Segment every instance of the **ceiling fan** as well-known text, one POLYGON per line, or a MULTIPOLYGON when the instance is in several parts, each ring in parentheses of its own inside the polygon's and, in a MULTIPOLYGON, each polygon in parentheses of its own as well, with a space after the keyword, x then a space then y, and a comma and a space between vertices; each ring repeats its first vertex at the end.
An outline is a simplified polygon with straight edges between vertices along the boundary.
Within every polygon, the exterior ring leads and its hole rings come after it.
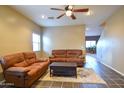
POLYGON ((89 10, 89 8, 79 9, 74 9, 73 6, 69 5, 68 5, 64 8, 66 9, 53 8, 50 9, 53 10, 63 11, 65 12, 56 18, 58 19, 64 16, 65 15, 71 17, 74 21, 76 18, 74 14, 74 12, 88 12, 89 10))

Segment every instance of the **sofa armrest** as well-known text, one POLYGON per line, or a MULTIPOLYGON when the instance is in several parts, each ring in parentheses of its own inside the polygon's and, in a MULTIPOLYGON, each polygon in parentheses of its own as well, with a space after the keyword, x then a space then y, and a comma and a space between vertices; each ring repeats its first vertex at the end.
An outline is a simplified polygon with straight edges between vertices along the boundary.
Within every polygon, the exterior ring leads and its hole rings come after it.
POLYGON ((56 57, 52 55, 50 56, 48 57, 50 58, 54 58, 56 57))
POLYGON ((80 55, 79 58, 84 59, 85 59, 85 56, 84 55, 80 55))
POLYGON ((11 67, 5 70, 5 74, 8 74, 18 76, 25 76, 29 70, 23 67, 11 67))
POLYGON ((37 61, 35 62, 44 62, 50 60, 47 58, 40 58, 35 60, 37 61))
POLYGON ((46 59, 40 59, 35 62, 48 62, 46 63, 50 64, 50 62, 48 58, 44 58, 46 59))

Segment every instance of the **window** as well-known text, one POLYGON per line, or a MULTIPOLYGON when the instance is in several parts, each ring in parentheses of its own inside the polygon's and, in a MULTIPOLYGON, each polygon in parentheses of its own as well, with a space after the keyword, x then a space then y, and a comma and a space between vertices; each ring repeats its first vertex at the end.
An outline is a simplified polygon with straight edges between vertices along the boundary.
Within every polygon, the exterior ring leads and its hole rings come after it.
POLYGON ((33 44, 33 51, 40 51, 40 35, 34 33, 32 34, 33 44))
POLYGON ((86 41, 86 48, 92 47, 96 46, 96 41, 86 41))

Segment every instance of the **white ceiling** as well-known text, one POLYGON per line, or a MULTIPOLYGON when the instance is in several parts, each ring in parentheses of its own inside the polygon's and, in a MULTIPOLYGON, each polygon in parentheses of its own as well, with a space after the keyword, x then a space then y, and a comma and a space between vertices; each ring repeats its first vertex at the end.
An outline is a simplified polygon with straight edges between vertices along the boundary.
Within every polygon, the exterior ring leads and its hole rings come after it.
POLYGON ((85 24, 87 26, 88 30, 86 32, 86 36, 91 36, 100 35, 101 33, 99 25, 115 12, 119 7, 120 9, 120 6, 116 5, 74 5, 75 10, 76 9, 81 8, 89 8, 91 12, 92 10, 92 15, 88 16, 87 17, 86 13, 74 13, 77 19, 76 20, 72 20, 70 17, 64 16, 62 18, 58 19, 42 19, 41 15, 45 15, 49 17, 56 17, 63 13, 63 11, 58 11, 50 10, 50 8, 59 8, 64 9, 65 5, 18 5, 14 6, 14 5, 11 7, 15 9, 24 15, 26 16, 37 24, 41 26, 47 27, 50 26, 56 26, 73 25, 80 25, 85 24))

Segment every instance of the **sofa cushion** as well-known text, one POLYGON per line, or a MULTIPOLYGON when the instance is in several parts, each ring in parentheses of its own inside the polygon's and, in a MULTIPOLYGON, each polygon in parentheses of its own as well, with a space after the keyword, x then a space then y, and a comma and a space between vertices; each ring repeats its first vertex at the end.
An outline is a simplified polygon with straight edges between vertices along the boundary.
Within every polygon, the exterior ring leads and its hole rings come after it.
POLYGON ((75 58, 80 56, 81 54, 82 56, 82 50, 67 50, 67 57, 71 58, 75 58))
POLYGON ((66 58, 66 61, 69 62, 83 62, 83 59, 77 58, 66 58))
POLYGON ((25 56, 21 53, 18 53, 14 54, 8 55, 4 57, 3 57, 5 64, 5 68, 7 68, 14 65, 14 64, 22 62, 25 60, 24 57, 25 56))
POLYGON ((65 62, 66 60, 66 58, 52 58, 51 57, 50 62, 65 62))
POLYGON ((34 58, 30 59, 26 59, 27 64, 30 65, 36 62, 36 59, 34 58))
POLYGON ((45 63, 47 62, 38 62, 31 65, 32 66, 38 66, 42 67, 44 64, 45 63))
POLYGON ((32 65, 25 68, 29 70, 30 71, 26 74, 30 77, 31 76, 36 76, 38 72, 39 72, 41 67, 37 65, 38 66, 34 65, 36 66, 32 66, 32 65))
POLYGON ((66 50, 53 50, 52 53, 53 56, 56 57, 66 57, 66 50))
POLYGON ((50 60, 47 58, 40 58, 38 59, 37 57, 36 62, 44 62, 50 60))
POLYGON ((28 63, 26 61, 22 61, 24 62, 17 63, 12 66, 16 67, 24 67, 28 66, 28 63))
POLYGON ((59 57, 63 58, 67 56, 64 54, 58 54, 60 55, 56 54, 53 56, 59 58, 57 57, 61 58, 59 57))
POLYGON ((39 70, 39 68, 34 68, 30 69, 30 70, 27 74, 30 76, 28 77, 32 76, 36 76, 39 70))
POLYGON ((25 58, 26 59, 30 59, 35 58, 36 60, 36 56, 35 52, 25 52, 23 53, 25 58))
POLYGON ((37 62, 39 63, 35 63, 27 67, 25 67, 29 70, 30 70, 27 74, 30 76, 28 77, 32 76, 35 76, 40 73, 43 72, 41 71, 45 69, 44 68, 48 67, 48 62, 37 62))
POLYGON ((80 56, 76 54, 70 54, 65 57, 67 58, 78 58, 80 56))

